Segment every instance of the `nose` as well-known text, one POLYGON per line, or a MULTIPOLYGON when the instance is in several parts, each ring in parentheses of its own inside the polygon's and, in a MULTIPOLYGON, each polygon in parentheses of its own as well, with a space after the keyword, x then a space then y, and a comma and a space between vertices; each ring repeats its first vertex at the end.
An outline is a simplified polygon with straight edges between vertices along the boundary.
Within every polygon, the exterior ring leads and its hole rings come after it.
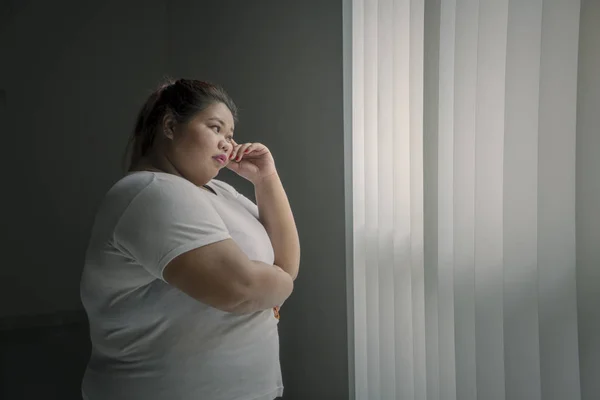
POLYGON ((225 140, 221 140, 219 144, 219 149, 222 151, 227 153, 230 150, 231 144, 229 143, 225 140))

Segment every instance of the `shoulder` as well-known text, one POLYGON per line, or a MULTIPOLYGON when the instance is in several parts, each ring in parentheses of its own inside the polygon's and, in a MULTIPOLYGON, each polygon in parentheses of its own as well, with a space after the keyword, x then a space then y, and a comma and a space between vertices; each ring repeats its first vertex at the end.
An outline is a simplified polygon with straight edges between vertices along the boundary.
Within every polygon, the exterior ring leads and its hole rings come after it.
POLYGON ((171 174, 147 171, 139 171, 137 172, 129 173, 114 184, 107 194, 110 198, 111 196, 115 197, 124 196, 133 193, 138 193, 148 188, 158 187, 191 188, 195 187, 192 183, 180 177, 171 174))
POLYGON ((122 195, 129 192, 138 194, 145 192, 167 195, 167 196, 181 192, 187 193, 188 192, 198 193, 197 187, 189 181, 181 177, 168 173, 144 171, 135 172, 126 176, 116 183, 111 190, 116 195, 122 195))
POLYGON ((194 184, 183 178, 170 174, 145 171, 140 171, 129 174, 117 181, 108 191, 102 203, 102 208, 106 210, 123 210, 131 208, 134 204, 143 207, 164 207, 168 208, 181 206, 181 203, 188 203, 201 201, 203 197, 202 193, 194 184))

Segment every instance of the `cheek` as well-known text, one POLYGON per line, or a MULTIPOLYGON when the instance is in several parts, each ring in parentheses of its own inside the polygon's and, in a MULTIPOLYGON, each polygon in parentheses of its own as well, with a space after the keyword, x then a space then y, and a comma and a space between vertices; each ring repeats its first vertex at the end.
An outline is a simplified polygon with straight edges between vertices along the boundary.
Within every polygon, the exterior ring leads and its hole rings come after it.
POLYGON ((216 136, 210 132, 194 132, 181 138, 180 142, 178 147, 183 151, 187 153, 195 153, 199 155, 204 153, 209 154, 213 154, 214 152, 213 148, 217 147, 216 146, 216 136))

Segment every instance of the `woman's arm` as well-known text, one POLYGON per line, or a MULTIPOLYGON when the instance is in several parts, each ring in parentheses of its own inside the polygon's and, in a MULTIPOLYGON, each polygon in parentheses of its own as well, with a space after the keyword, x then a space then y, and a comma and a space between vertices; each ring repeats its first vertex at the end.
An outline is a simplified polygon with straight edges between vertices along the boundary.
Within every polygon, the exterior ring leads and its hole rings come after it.
POLYGON ((275 258, 274 264, 280 267, 294 279, 296 278, 298 273, 300 260, 300 247, 298 234, 294 219, 289 202, 281 181, 279 175, 276 173, 262 179, 259 183, 255 184, 255 192, 259 213, 259 217, 269 236, 274 250, 275 258))
POLYGON ((163 273, 163 277, 167 282, 195 299, 220 310, 227 312, 246 314, 268 309, 283 303, 290 295, 293 290, 293 282, 291 277, 277 266, 249 260, 247 257, 232 239, 227 239, 222 241, 191 250, 180 255, 167 264, 163 273))

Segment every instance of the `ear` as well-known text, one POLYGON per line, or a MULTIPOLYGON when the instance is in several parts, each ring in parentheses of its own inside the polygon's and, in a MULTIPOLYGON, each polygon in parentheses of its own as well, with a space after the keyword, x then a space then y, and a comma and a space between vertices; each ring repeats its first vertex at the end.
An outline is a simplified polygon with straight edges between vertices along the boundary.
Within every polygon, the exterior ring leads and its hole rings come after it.
POLYGON ((173 140, 176 126, 176 120, 172 114, 173 113, 167 112, 163 118, 162 125, 162 129, 163 133, 168 139, 173 140))

